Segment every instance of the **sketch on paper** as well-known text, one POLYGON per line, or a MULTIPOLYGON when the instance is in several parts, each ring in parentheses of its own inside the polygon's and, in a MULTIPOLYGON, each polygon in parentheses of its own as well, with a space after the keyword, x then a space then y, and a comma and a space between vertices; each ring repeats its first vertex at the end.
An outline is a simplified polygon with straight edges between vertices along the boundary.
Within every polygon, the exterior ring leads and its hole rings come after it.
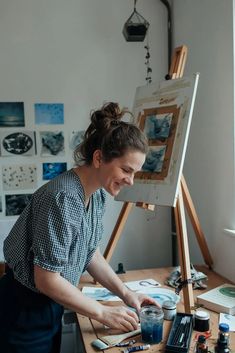
POLYGON ((71 150, 75 150, 76 147, 83 141, 85 133, 84 129, 83 131, 72 131, 71 134, 69 144, 69 146, 71 150))
POLYGON ((193 110, 199 77, 198 73, 191 76, 172 80, 164 81, 158 85, 154 83, 137 88, 134 102, 133 113, 136 123, 145 134, 147 138, 149 147, 145 162, 142 167, 142 170, 136 173, 134 181, 134 185, 125 187, 120 191, 115 200, 134 202, 142 202, 155 205, 170 206, 175 206, 177 201, 179 184, 183 168, 193 110))
POLYGON ((0 102, 0 127, 23 127, 25 126, 24 115, 24 103, 22 102, 0 102))
POLYGON ((6 212, 6 216, 15 216, 20 215, 29 202, 31 198, 32 194, 13 194, 11 195, 5 195, 6 212))
POLYGON ((8 156, 19 155, 30 156, 35 155, 36 151, 35 138, 35 132, 33 131, 28 131, 24 130, 20 131, 13 131, 10 133, 4 130, 5 131, 0 131, 1 153, 2 156, 8 156))
POLYGON ((60 104, 57 103, 49 104, 38 103, 34 105, 35 113, 35 124, 39 125, 52 124, 64 124, 64 105, 60 103, 60 104))
POLYGON ((62 173, 66 171, 67 169, 67 163, 61 163, 57 162, 59 163, 43 163, 43 180, 50 180, 62 173))
POLYGON ((61 156, 65 154, 64 139, 64 133, 61 131, 42 131, 40 132, 41 152, 41 156, 61 156))
MULTIPOLYGON (((135 290, 135 292, 141 294, 139 293, 145 294, 154 299, 155 299, 161 306, 164 301, 169 300, 173 301, 172 300, 177 304, 180 300, 180 296, 178 295, 172 290, 164 288, 152 287, 143 287, 139 290, 135 290)), ((102 287, 83 287, 82 289, 82 293, 87 296, 95 300, 100 301, 120 301, 121 299, 107 289, 102 287)))
POLYGON ((35 164, 29 164, 25 165, 21 164, 23 165, 3 165, 2 168, 2 174, 3 190, 7 190, 28 189, 35 189, 37 186, 37 168, 35 164))
POLYGON ((82 293, 87 296, 95 300, 102 301, 120 301, 121 299, 107 289, 102 287, 85 287, 85 285, 82 289, 82 293))

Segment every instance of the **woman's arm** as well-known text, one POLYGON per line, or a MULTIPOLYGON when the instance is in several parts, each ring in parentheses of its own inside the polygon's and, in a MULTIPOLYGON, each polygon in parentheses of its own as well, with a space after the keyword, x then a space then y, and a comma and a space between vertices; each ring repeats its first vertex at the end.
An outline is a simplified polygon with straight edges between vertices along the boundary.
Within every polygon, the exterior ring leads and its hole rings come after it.
POLYGON ((125 331, 130 331, 138 328, 138 318, 136 314, 124 306, 113 307, 104 305, 82 294, 80 290, 65 279, 58 273, 52 272, 35 265, 34 268, 34 278, 37 289, 42 293, 51 298, 58 303, 76 312, 96 320, 106 325, 107 326, 125 331))
POLYGON ((128 305, 134 307, 139 312, 142 305, 150 304, 159 305, 155 300, 147 296, 142 294, 138 294, 128 289, 112 269, 98 249, 97 249, 87 269, 93 278, 105 287, 118 296, 128 305))

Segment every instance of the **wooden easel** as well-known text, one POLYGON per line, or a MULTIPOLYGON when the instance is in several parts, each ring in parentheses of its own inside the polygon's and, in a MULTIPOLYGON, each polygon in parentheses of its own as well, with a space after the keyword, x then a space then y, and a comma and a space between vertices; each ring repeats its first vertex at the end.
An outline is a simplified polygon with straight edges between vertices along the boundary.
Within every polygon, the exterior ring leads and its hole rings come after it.
MULTIPOLYGON (((185 284, 183 288, 184 305, 186 313, 191 313, 194 307, 194 300, 191 279, 191 274, 188 241, 184 205, 185 204, 188 214, 197 238, 198 243, 202 253, 205 262, 211 269, 213 263, 198 217, 184 177, 182 174, 180 184, 178 198, 174 211, 177 237, 179 252, 179 257, 181 269, 181 274, 182 280, 185 284)), ((123 206, 104 253, 105 259, 109 262, 112 256, 114 250, 119 239, 130 212, 134 203, 128 202, 124 202, 123 206)), ((185 46, 175 48, 171 65, 167 79, 172 79, 179 78, 183 76, 184 69, 187 56, 187 47, 185 46)), ((145 209, 153 210, 155 206, 147 203, 138 202, 136 205, 145 209)))

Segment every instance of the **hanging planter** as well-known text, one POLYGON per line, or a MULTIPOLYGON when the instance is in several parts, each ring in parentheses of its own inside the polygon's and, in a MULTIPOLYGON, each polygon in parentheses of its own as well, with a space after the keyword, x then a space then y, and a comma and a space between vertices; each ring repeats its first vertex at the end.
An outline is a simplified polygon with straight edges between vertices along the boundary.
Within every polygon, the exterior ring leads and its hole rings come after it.
POLYGON ((149 25, 148 21, 146 21, 142 15, 137 12, 136 8, 136 4, 137 0, 135 0, 134 3, 134 11, 125 23, 122 32, 127 42, 128 41, 135 42, 139 42, 144 41, 149 25))

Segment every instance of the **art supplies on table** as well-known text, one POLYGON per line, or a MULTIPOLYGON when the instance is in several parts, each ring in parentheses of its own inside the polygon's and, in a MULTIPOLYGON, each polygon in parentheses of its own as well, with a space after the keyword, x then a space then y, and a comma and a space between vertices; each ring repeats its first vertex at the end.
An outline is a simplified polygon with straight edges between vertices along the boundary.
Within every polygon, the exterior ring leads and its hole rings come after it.
POLYGON ((104 336, 95 340, 91 343, 94 347, 100 350, 104 350, 114 346, 120 343, 126 339, 132 337, 141 333, 141 329, 139 328, 136 330, 125 333, 116 335, 110 335, 104 336))
POLYGON ((206 341, 206 337, 203 335, 199 335, 198 339, 196 343, 196 348, 195 353, 208 353, 208 347, 206 341))
POLYGON ((176 305, 175 301, 169 300, 165 300, 162 305, 162 309, 164 314, 164 319, 167 320, 173 320, 176 314, 176 305))
POLYGON ((147 350, 150 348, 150 344, 145 344, 147 345, 134 346, 134 347, 127 348, 121 352, 125 353, 128 353, 147 350))
POLYGON ((162 309, 154 305, 146 305, 141 308, 140 315, 141 334, 143 343, 144 342, 153 344, 162 342, 163 336, 163 325, 164 315, 162 309))
POLYGON ((194 318, 194 327, 193 327, 195 331, 204 332, 205 332, 209 331, 210 325, 210 317, 209 313, 203 310, 199 309, 195 311, 194 318))
POLYGON ((229 325, 225 323, 220 323, 219 326, 218 336, 215 348, 215 353, 228 353, 230 352, 230 348, 229 343, 230 345, 229 338, 229 325))
POLYGON ((172 324, 171 330, 167 341, 166 348, 165 352, 168 353, 175 352, 179 353, 183 353, 188 352, 190 344, 192 334, 193 324, 193 314, 177 313, 172 324))
POLYGON ((224 312, 222 313, 227 313, 233 315, 235 314, 235 285, 229 284, 224 284, 222 285, 217 287, 202 294, 197 296, 197 303, 203 305, 207 308, 213 311, 215 311, 219 313, 224 312))

